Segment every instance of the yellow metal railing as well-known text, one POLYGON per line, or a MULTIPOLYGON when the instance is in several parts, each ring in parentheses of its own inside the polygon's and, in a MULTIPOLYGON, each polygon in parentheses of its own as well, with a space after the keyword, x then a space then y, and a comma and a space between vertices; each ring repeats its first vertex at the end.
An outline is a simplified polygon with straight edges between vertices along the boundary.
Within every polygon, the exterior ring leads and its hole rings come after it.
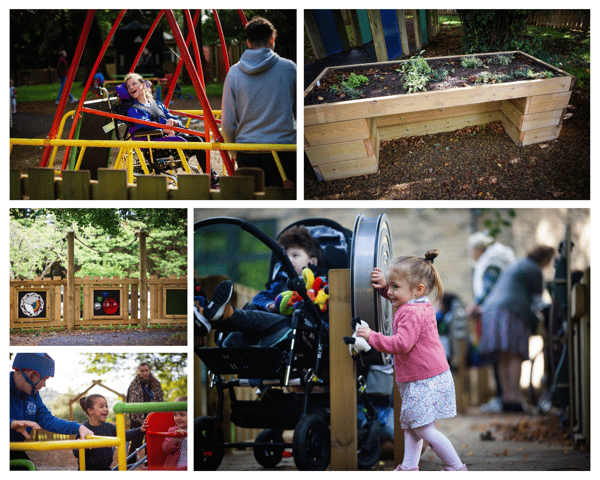
POLYGON ((179 411, 187 411, 187 402, 150 402, 146 403, 118 403, 112 408, 116 414, 116 421, 117 437, 107 437, 91 435, 85 439, 67 440, 60 440, 40 442, 10 442, 10 450, 17 450, 44 451, 68 449, 79 449, 79 454, 80 470, 85 470, 85 449, 94 448, 117 447, 118 455, 118 466, 120 471, 127 471, 127 461, 125 427, 124 413, 141 413, 179 411))

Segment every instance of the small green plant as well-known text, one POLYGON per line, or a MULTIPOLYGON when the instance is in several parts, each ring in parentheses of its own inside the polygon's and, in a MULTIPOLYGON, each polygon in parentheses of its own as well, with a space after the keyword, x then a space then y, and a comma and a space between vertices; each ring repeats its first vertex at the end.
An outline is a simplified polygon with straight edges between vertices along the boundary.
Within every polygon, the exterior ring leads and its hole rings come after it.
POLYGON ((408 93, 414 93, 425 90, 426 84, 431 80, 432 70, 422 55, 425 51, 421 51, 419 54, 412 57, 403 64, 401 69, 397 69, 398 72, 402 74, 401 79, 404 90, 408 93))
POLYGON ((513 55, 497 55, 492 57, 488 58, 487 63, 491 65, 492 64, 500 65, 502 66, 506 66, 513 62, 513 55))
POLYGON ((482 60, 476 57, 472 56, 468 57, 464 57, 461 62, 461 65, 465 68, 480 68, 484 66, 482 60))
POLYGON ((493 83, 491 84, 498 83, 502 83, 510 80, 511 76, 506 74, 494 73, 484 72, 483 74, 479 75, 474 83, 475 85, 493 83))
POLYGON ((431 81, 436 82, 440 82, 446 79, 450 73, 450 71, 445 68, 439 68, 432 73, 431 77, 431 81))
POLYGON ((355 73, 351 73, 347 79, 340 81, 340 83, 332 86, 330 89, 331 92, 335 94, 343 94, 353 99, 359 98, 362 93, 359 87, 363 84, 368 82, 368 78, 363 75, 356 75, 355 73))

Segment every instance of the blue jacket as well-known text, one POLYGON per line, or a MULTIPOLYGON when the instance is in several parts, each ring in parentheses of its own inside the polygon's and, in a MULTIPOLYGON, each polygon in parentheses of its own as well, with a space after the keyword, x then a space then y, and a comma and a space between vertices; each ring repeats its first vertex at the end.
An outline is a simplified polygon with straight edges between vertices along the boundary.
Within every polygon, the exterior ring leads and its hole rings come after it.
MULTIPOLYGON (((181 127, 182 125, 180 120, 176 116, 172 115, 166 107, 160 102, 154 101, 154 106, 150 107, 146 107, 141 103, 136 101, 127 111, 127 116, 136 119, 163 124, 166 125, 168 119, 173 119, 177 121, 177 126, 181 127), (157 115, 153 115, 151 111, 155 111, 157 115)), ((145 130, 154 128, 146 125, 138 124, 139 130, 145 130)))
MULTIPOLYGON (((14 372, 10 372, 10 424, 14 420, 27 420, 36 422, 44 429, 51 432, 63 434, 77 434, 79 431, 80 423, 68 421, 53 416, 49 409, 44 404, 39 394, 31 395, 17 389, 14 379, 14 372)), ((10 442, 17 442, 24 441, 25 437, 20 433, 10 428, 10 442)), ((31 433, 31 427, 27 427, 27 432, 31 433)))

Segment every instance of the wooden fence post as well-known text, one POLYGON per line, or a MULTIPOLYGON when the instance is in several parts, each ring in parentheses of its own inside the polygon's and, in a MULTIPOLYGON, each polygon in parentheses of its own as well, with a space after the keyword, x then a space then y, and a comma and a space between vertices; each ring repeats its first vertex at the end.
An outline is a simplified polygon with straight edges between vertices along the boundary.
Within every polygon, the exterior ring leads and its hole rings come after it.
POLYGON ((74 231, 70 229, 67 233, 67 282, 65 299, 66 297, 66 304, 64 307, 64 312, 67 330, 74 330, 75 322, 75 292, 74 269, 74 231))
POLYGON ((330 391, 331 415, 331 467, 333 471, 357 470, 357 422, 356 418, 357 398, 357 380, 356 365, 342 339, 343 336, 348 336, 352 335, 351 322, 352 313, 350 296, 351 290, 350 273, 349 269, 337 270, 331 269, 328 274, 330 294, 329 302, 330 340, 330 391))
POLYGON ((148 325, 148 295, 147 274, 146 269, 147 261, 146 242, 147 232, 140 230, 138 235, 140 243, 140 265, 139 269, 140 281, 140 329, 147 329, 148 325))

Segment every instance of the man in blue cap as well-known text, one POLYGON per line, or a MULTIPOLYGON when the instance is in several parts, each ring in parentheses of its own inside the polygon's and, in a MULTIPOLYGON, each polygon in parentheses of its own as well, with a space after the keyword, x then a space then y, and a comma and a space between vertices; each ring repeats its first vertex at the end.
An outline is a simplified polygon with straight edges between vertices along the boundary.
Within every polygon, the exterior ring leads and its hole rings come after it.
MULTIPOLYGON (((44 404, 38 392, 44 387, 48 378, 53 377, 55 372, 54 360, 47 353, 16 353, 13 362, 13 368, 14 372, 10 372, 10 442, 20 442, 30 438, 30 433, 32 429, 38 430, 42 428, 50 432, 73 435, 79 433, 80 437, 84 438, 88 435, 93 435, 92 431, 76 422, 67 421, 53 416, 49 409, 44 404)), ((24 451, 10 451, 10 459, 30 459, 24 451)))

